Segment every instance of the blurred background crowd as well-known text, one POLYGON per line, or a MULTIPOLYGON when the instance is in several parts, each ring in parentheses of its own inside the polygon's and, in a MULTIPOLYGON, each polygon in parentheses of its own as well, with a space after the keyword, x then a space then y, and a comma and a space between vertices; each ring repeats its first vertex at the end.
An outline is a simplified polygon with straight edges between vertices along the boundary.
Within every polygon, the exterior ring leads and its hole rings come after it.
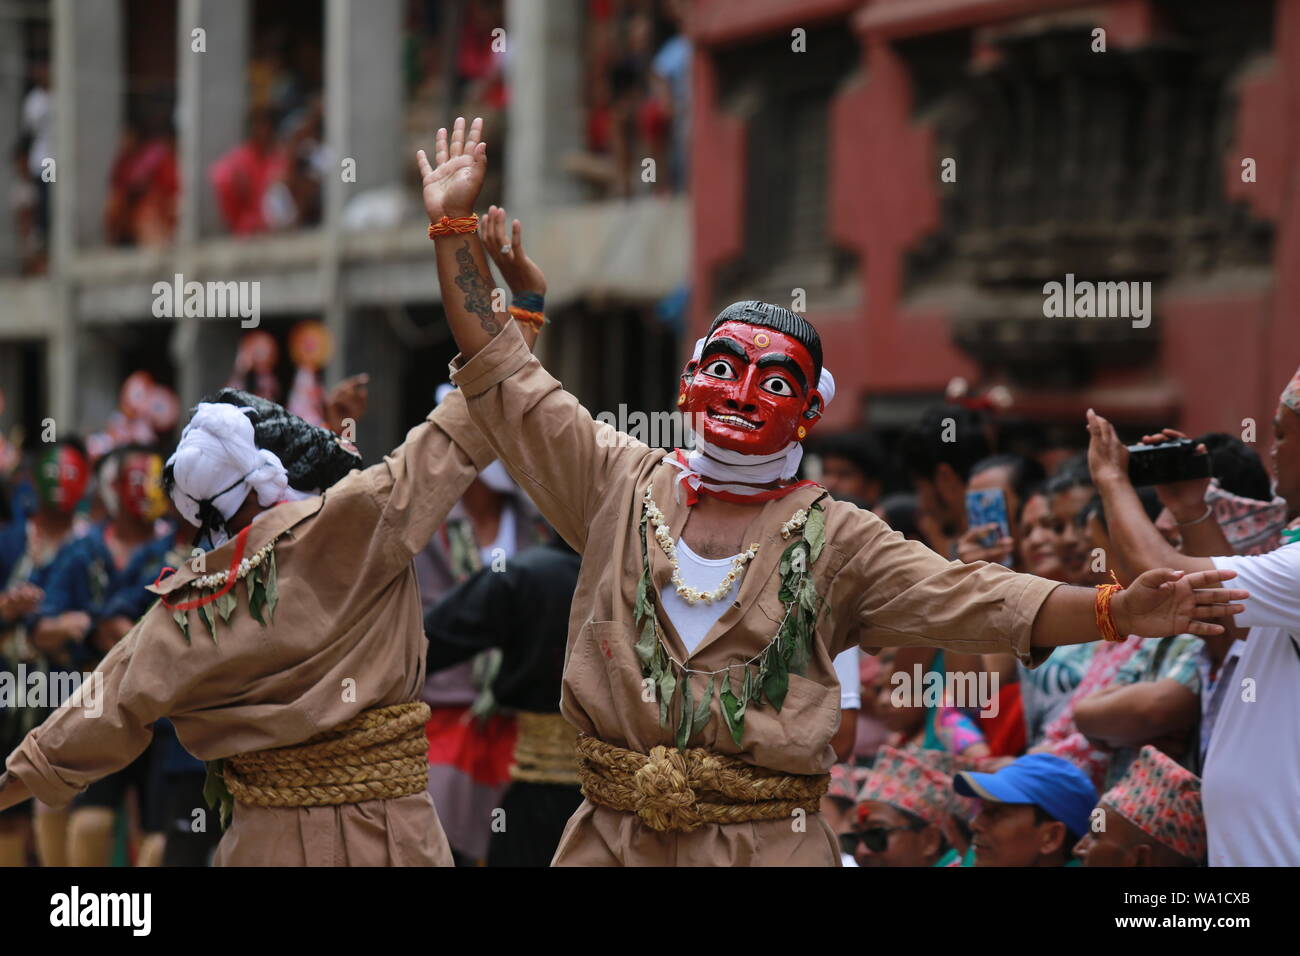
MULTIPOLYGON (((724 303, 744 297, 799 304, 819 330, 843 399, 817 429, 806 473, 952 560, 990 560, 1085 586, 1110 580, 1106 515, 1088 475, 1083 410, 1096 406, 1132 440, 1172 425, 1207 446, 1216 478, 1200 491, 1241 554, 1275 548, 1290 516, 1262 461, 1277 393, 1299 357, 1300 121, 1300 4, 1293 0, 944 1, 919 6, 900 0, 138 0, 0 0, 0 129, 8 134, 7 196, 0 222, 0 655, 51 672, 89 669, 140 612, 141 587, 189 549, 157 481, 189 406, 226 383, 275 399, 312 421, 345 428, 349 375, 369 372, 369 408, 351 438, 372 463, 428 412, 454 349, 443 321, 411 155, 454 115, 482 116, 493 156, 484 197, 519 216, 550 283, 540 357, 592 411, 669 409, 688 348, 724 303), (1041 286, 1066 276, 1153 283, 1152 322, 1045 319, 1041 286), (259 283, 257 329, 229 316, 158 315, 153 284, 174 279, 259 283), (968 492, 997 491, 1005 508, 1005 539, 970 521, 968 492)), ((1139 771, 1184 794, 1198 769, 1214 727, 1216 680, 1230 664, 1184 634, 1159 641, 1062 649, 1032 672, 1012 660, 908 650, 862 657, 857 710, 846 709, 827 817, 845 837, 845 860, 903 866, 974 860, 1062 865, 1074 858, 1081 809, 1139 771), (996 675, 997 716, 950 700, 908 707, 891 702, 894 673, 996 675), (1017 788, 1044 796, 1027 819, 978 822, 970 795, 1027 756, 1017 788), (1077 775, 1056 778, 1040 756, 1062 757, 1077 775)), ((2 861, 202 862, 216 837, 176 826, 200 801, 202 771, 161 728, 155 749, 67 813, 40 807, 0 818, 2 861)), ((431 788, 460 860, 491 860, 489 816, 509 782, 519 678, 488 645, 465 637, 429 681, 431 788)), ((506 477, 484 474, 419 566, 427 611, 472 596, 487 555, 540 548, 562 582, 569 560, 506 477)), ((40 713, 30 708, 0 711, 0 751, 13 746, 40 713)), ((1159 488, 1141 492, 1153 521, 1177 543, 1159 488)), ((517 863, 547 858, 548 835, 508 858, 517 863)))

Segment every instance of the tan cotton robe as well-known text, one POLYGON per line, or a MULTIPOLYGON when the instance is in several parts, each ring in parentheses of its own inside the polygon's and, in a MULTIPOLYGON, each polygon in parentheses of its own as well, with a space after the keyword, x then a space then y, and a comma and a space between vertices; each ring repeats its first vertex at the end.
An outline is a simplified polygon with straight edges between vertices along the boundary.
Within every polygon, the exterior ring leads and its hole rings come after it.
MULTIPOLYGON (((642 561, 638 528, 647 484, 677 540, 689 513, 673 492, 678 470, 662 463, 664 455, 598 422, 531 355, 513 322, 490 345, 454 372, 474 419, 509 471, 583 560, 571 618, 561 701, 562 714, 581 732, 644 753, 655 745, 673 745, 673 730, 659 727, 657 702, 643 698, 633 610, 642 561)), ((835 760, 830 741, 839 724, 839 688, 831 660, 853 644, 874 652, 885 646, 936 645, 962 652, 1013 652, 1028 663, 1046 655, 1030 653, 1030 624, 1055 583, 993 565, 951 562, 894 532, 871 512, 826 498, 826 544, 812 571, 817 589, 830 606, 821 619, 806 676, 790 675, 788 695, 779 714, 767 701, 749 706, 739 749, 720 716, 716 692, 709 721, 690 743, 764 767, 796 774, 826 773, 835 760)), ((652 831, 635 815, 584 802, 569 823, 553 860, 556 865, 839 865, 835 836, 820 817, 705 826, 689 833, 652 831)), ((753 537, 761 547, 743 575, 736 598, 690 656, 663 611, 657 613, 671 656, 695 669, 714 670, 754 657, 772 639, 785 612, 778 598, 782 524, 824 492, 812 486, 766 504, 753 537)), ((649 548, 654 599, 671 576, 671 565, 650 537, 649 548)), ((732 690, 739 693, 739 669, 732 690)))
MULTIPOLYGON (((215 643, 195 609, 189 612, 189 643, 166 608, 156 603, 102 662, 103 714, 93 718, 87 708, 66 704, 30 733, 8 759, 6 767, 46 804, 63 805, 90 783, 130 763, 150 743, 153 721, 169 716, 185 749, 203 761, 299 743, 368 709, 416 700, 423 682, 426 648, 413 555, 423 547, 477 473, 494 456, 466 415, 464 400, 454 392, 381 463, 346 476, 321 495, 265 511, 250 527, 246 555, 274 539, 279 599, 272 621, 261 627, 249 612, 245 584, 235 585, 238 604, 227 623, 218 619, 215 643)), ((265 808, 236 804, 232 822, 219 847, 216 862, 227 865, 451 865, 450 852, 427 792, 330 808, 265 808)), ((174 604, 195 597, 184 584, 199 574, 188 563, 153 589, 174 604)), ((228 568, 234 541, 206 555, 208 573, 228 568)), ((218 826, 213 812, 206 825, 218 826)))

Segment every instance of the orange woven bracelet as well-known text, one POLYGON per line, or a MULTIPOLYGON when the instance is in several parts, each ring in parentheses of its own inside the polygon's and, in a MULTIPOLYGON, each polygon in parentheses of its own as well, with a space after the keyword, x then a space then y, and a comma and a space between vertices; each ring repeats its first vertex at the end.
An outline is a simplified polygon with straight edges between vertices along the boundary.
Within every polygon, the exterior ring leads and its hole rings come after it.
POLYGON ((447 235, 472 233, 477 231, 478 223, 478 217, 476 213, 469 216, 456 218, 443 216, 437 222, 429 224, 428 235, 430 239, 447 235))
POLYGON ((533 326, 539 333, 547 322, 544 313, 526 310, 515 306, 510 306, 508 310, 510 315, 515 319, 533 326))
POLYGON ((1111 574, 1113 583, 1096 586, 1095 608, 1096 626, 1099 633, 1105 641, 1116 643, 1124 641, 1127 637, 1120 635, 1114 620, 1111 609, 1111 601, 1114 593, 1124 589, 1112 569, 1111 574))

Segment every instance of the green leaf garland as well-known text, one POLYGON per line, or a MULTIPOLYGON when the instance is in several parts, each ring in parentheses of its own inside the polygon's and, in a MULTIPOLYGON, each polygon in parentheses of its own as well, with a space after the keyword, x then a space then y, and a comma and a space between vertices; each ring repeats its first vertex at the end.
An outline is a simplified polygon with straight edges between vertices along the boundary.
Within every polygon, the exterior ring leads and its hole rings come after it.
MULTIPOLYGON (((780 582, 779 598, 787 614, 771 641, 755 660, 742 665, 743 675, 739 697, 733 691, 729 668, 719 674, 717 694, 720 714, 737 747, 742 747, 746 712, 750 703, 760 703, 764 697, 779 714, 788 693, 790 673, 803 675, 811 658, 816 621, 822 605, 810 570, 825 546, 825 511, 818 503, 811 504, 799 537, 784 550, 779 564, 780 582)), ((698 704, 692 701, 691 676, 699 671, 684 670, 679 682, 673 670, 680 667, 667 654, 657 622, 648 554, 647 531, 650 510, 648 504, 643 509, 639 525, 643 570, 637 585, 633 614, 640 633, 635 648, 643 676, 653 683, 658 703, 660 727, 668 729, 675 697, 678 705, 674 737, 677 748, 685 750, 693 736, 705 727, 711 718, 715 673, 703 673, 708 680, 698 704)))

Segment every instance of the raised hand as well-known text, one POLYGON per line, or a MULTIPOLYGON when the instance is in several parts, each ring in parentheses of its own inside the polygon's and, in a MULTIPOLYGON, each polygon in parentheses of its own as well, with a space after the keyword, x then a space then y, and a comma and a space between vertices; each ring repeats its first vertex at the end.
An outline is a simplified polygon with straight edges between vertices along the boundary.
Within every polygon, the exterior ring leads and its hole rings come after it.
POLYGON ((505 209, 492 205, 480 223, 482 239, 488 254, 500 271, 503 278, 513 293, 517 294, 530 292, 544 295, 546 291, 546 280, 540 268, 528 257, 523 248, 521 225, 518 219, 513 220, 512 229, 507 234, 505 209))
POLYGON ((422 181, 422 193, 426 211, 432 223, 444 217, 459 218, 471 215, 483 184, 487 166, 486 143, 481 141, 483 119, 475 117, 467 132, 464 117, 458 117, 453 126, 449 142, 446 128, 440 128, 436 135, 434 165, 431 165, 424 150, 417 151, 417 161, 422 181))
POLYGON ((1126 446, 1118 437, 1112 424, 1090 408, 1087 412, 1087 429, 1090 435, 1088 454, 1089 471, 1094 483, 1100 487, 1105 482, 1121 481, 1128 482, 1128 462, 1129 454, 1126 446))
POLYGON ((1139 576, 1130 587, 1115 594, 1111 605, 1116 624, 1122 633, 1148 637, 1159 637, 1188 633, 1204 637, 1222 634, 1225 630, 1220 624, 1208 623, 1208 619, 1228 618, 1243 611, 1243 606, 1234 602, 1246 600, 1250 595, 1244 590, 1218 588, 1217 585, 1236 576, 1236 571, 1214 569, 1189 573, 1167 569, 1153 569, 1139 576))
POLYGON ((341 434, 348 419, 355 423, 363 417, 368 406, 368 374, 362 373, 343 380, 332 389, 325 400, 325 426, 337 434, 341 434))

